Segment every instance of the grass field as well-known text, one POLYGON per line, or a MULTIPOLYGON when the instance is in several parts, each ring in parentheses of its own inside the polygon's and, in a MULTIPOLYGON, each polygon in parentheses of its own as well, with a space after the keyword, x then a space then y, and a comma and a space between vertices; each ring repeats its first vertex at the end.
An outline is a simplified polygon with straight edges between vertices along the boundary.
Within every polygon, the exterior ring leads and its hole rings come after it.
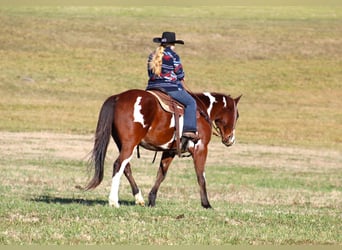
MULTIPOLYGON (((156 7, 0 7, 0 235, 0 244, 152 244, 156 245, 291 244, 327 244, 342 245, 342 156, 342 97, 342 8, 325 6, 285 7, 171 7, 163 9, 156 7), (87 155, 92 147, 92 138, 100 106, 107 96, 131 88, 146 88, 146 56, 156 46, 150 40, 165 30, 175 30, 179 39, 185 40, 185 46, 176 46, 185 67, 187 85, 194 91, 212 91, 228 93, 235 97, 243 93, 239 106, 240 117, 237 129, 237 144, 228 150, 215 138, 210 146, 206 175, 210 200, 215 209, 208 211, 201 208, 195 175, 190 159, 176 159, 165 182, 162 184, 155 209, 134 206, 127 181, 122 179, 120 194, 122 206, 118 211, 107 206, 112 163, 116 156, 116 149, 111 145, 103 184, 93 192, 82 192, 74 187, 86 183, 88 176, 86 172, 87 155)), ((152 152, 143 151, 143 159, 133 159, 133 171, 145 197, 153 183, 158 164, 151 164, 152 152)))
MULTIPOLYGON (((340 152, 328 150, 311 150, 299 148, 236 144, 229 152, 217 141, 212 142, 206 172, 209 196, 215 210, 206 210, 201 207, 195 174, 189 159, 176 159, 165 182, 161 186, 156 208, 135 206, 128 183, 123 177, 120 190, 121 205, 120 209, 110 208, 107 204, 107 198, 110 186, 111 165, 117 154, 112 143, 109 152, 103 185, 91 192, 78 191, 75 186, 84 185, 87 179, 84 169, 86 156, 92 143, 92 136, 43 133, 14 133, 2 132, 0 150, 1 163, 0 240, 2 244, 101 244, 177 245, 268 244, 342 244, 341 210, 342 206, 341 194, 342 190, 341 181, 342 171, 340 165, 342 158, 340 152)), ((142 151, 142 160, 133 159, 134 173, 146 199, 155 177, 158 164, 151 164, 153 156, 152 152, 142 151)))

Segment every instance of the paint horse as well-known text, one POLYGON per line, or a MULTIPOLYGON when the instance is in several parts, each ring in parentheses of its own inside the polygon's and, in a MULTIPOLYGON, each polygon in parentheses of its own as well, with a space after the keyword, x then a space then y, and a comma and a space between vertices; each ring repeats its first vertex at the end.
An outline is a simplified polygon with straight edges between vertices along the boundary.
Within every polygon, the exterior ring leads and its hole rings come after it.
MULTIPOLYGON (((113 174, 109 202, 109 206, 120 207, 118 194, 121 177, 124 173, 130 184, 137 204, 144 206, 144 200, 132 174, 130 162, 135 150, 139 146, 155 151, 163 151, 155 183, 149 194, 148 205, 154 207, 159 187, 165 178, 169 167, 172 161, 177 154, 175 139, 175 118, 173 113, 165 112, 154 95, 144 90, 133 89, 109 97, 104 103, 100 111, 95 136, 94 147, 92 153, 92 159, 95 170, 94 176, 85 188, 87 190, 97 187, 103 179, 104 171, 104 162, 110 137, 114 139, 119 151, 119 155, 113 166, 113 174)), ((191 141, 187 141, 187 150, 192 156, 200 190, 201 203, 204 208, 211 208, 206 191, 205 166, 208 150, 208 145, 212 135, 212 127, 215 127, 224 145, 229 146, 233 145, 235 141, 235 128, 239 115, 237 105, 241 96, 235 99, 223 94, 206 92, 198 94, 192 94, 196 101, 198 108, 201 112, 197 112, 197 124, 199 139, 195 144, 191 141)), ((180 129, 183 124, 183 118, 179 117, 180 129)))

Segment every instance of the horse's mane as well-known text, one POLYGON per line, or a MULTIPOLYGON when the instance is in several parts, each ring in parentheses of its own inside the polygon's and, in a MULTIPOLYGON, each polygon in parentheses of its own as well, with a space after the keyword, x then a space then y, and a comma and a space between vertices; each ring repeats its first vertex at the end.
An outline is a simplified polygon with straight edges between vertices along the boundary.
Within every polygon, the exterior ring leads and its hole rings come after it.
POLYGON ((196 101, 197 105, 197 108, 201 116, 202 115, 205 119, 207 121, 211 124, 211 121, 208 113, 207 112, 207 108, 206 106, 200 98, 199 95, 204 95, 204 93, 190 93, 196 101))

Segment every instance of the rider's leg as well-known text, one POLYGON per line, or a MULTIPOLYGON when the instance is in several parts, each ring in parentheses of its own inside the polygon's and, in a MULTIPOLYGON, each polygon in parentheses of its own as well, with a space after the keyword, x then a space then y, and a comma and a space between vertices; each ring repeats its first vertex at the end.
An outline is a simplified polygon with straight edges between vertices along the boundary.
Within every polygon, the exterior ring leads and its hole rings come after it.
POLYGON ((169 92, 169 95, 173 98, 181 103, 185 106, 184 115, 184 117, 183 136, 187 137, 191 139, 198 139, 196 134, 197 130, 197 124, 196 111, 197 107, 196 102, 194 99, 187 91, 183 90, 176 90, 178 91, 173 91, 169 92))

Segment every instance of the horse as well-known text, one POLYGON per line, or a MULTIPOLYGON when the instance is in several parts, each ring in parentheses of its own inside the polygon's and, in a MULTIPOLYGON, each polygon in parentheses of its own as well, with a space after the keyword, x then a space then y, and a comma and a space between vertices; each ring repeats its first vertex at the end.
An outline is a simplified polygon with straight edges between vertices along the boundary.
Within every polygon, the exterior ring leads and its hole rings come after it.
MULTIPOLYGON (((109 205, 117 208, 120 207, 118 194, 120 181, 123 173, 129 181, 136 204, 144 206, 145 202, 132 174, 130 162, 137 147, 141 146, 145 149, 162 152, 161 158, 155 182, 148 196, 148 206, 154 207, 159 187, 164 180, 171 162, 177 154, 175 128, 175 118, 174 114, 167 112, 163 109, 155 96, 147 91, 138 89, 132 89, 109 97, 105 100, 99 113, 91 159, 94 169, 94 174, 84 190, 94 189, 102 182, 104 173, 104 162, 110 138, 111 136, 118 147, 119 155, 113 165, 113 171, 111 189, 109 197, 109 205)), ((214 127, 221 138, 223 144, 228 147, 235 143, 235 129, 239 115, 237 105, 241 97, 233 98, 229 95, 217 93, 203 92, 205 93, 191 93, 197 103, 197 124, 199 140, 195 143, 191 141, 186 142, 186 152, 192 157, 200 190, 201 205, 205 208, 211 208, 206 190, 205 167, 209 145, 214 127)), ((179 118, 179 127, 182 131, 183 117, 179 118)))

